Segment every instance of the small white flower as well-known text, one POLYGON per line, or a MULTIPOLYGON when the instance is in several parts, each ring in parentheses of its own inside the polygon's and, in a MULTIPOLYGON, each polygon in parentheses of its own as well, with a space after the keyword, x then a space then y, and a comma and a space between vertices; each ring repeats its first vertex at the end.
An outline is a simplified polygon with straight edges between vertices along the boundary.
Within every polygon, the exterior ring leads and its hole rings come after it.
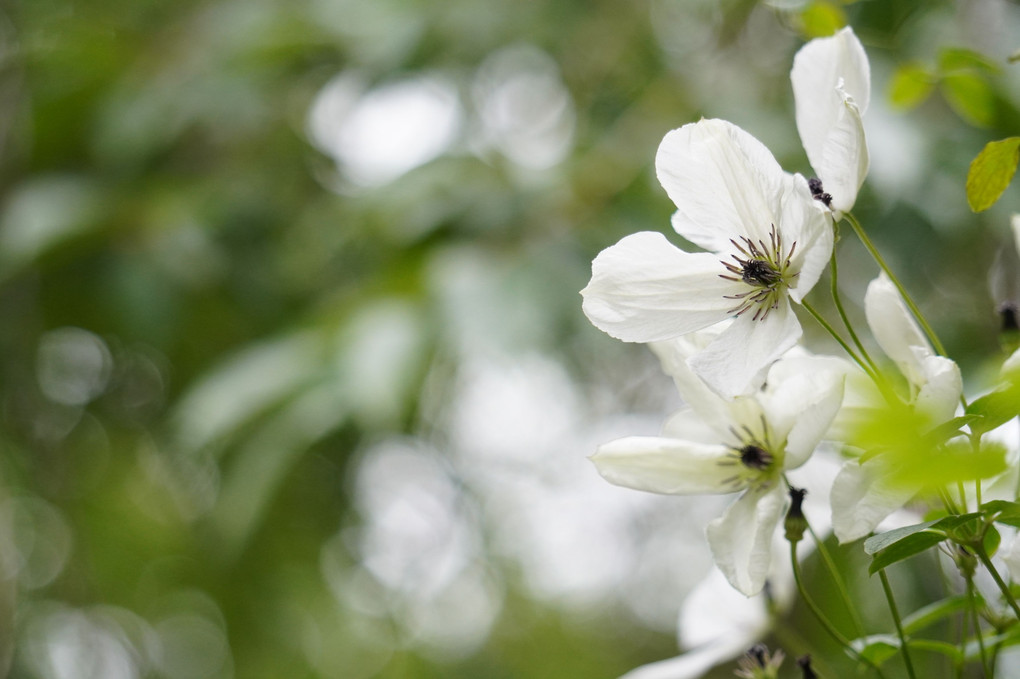
MULTIPOLYGON (((842 395, 843 374, 828 370, 828 362, 821 362, 816 370, 794 373, 778 370, 769 371, 768 387, 755 395, 727 401, 701 386, 687 368, 681 354, 663 362, 678 369, 673 376, 690 406, 678 411, 666 424, 661 437, 627 437, 600 446, 592 459, 601 475, 613 484, 646 491, 670 494, 742 494, 721 517, 710 522, 707 528, 708 543, 717 566, 735 588, 749 597, 762 589, 769 571, 773 535, 789 503, 783 474, 802 465, 812 453, 837 412, 842 395)), ((659 347, 660 356, 667 348, 659 347)))
POLYGON ((688 253, 673 246, 660 233, 642 232, 628 236, 599 254, 593 263, 591 281, 583 291, 583 310, 594 325, 621 341, 652 342, 675 338, 733 317, 737 318, 718 338, 690 359, 691 367, 718 393, 728 398, 753 392, 765 368, 795 344, 802 331, 788 301, 800 302, 820 277, 832 251, 833 235, 829 215, 811 195, 805 178, 784 172, 763 144, 733 124, 719 120, 703 120, 669 132, 659 147, 656 162, 658 178, 678 208, 672 220, 676 232, 709 252, 688 253))
MULTIPOLYGON (((869 326, 883 351, 897 366, 906 379, 909 391, 908 400, 929 426, 935 426, 954 417, 962 392, 962 378, 958 366, 950 359, 936 354, 910 314, 893 283, 883 272, 869 284, 865 297, 865 311, 869 326)), ((881 521, 905 504, 922 487, 890 481, 891 476, 902 480, 906 473, 891 474, 896 463, 881 454, 866 459, 848 461, 835 480, 831 495, 834 532, 842 543, 863 537, 875 529, 881 521)), ((873 404, 882 403, 882 398, 875 389, 867 399, 873 404)))
POLYGON ((795 101, 796 123, 806 154, 821 183, 820 193, 828 194, 826 201, 837 215, 852 208, 869 167, 869 159, 862 118, 868 107, 870 95, 870 66, 864 50, 850 26, 829 37, 812 40, 803 46, 795 57, 791 75, 795 101))

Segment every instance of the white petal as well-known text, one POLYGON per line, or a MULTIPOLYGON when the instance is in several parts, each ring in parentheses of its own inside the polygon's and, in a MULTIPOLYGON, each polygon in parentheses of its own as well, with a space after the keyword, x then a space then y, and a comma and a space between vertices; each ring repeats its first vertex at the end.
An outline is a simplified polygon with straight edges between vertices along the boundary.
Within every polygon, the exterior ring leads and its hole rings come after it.
POLYGON ((778 438, 786 437, 785 456, 783 464, 785 469, 794 469, 803 464, 814 451, 829 428, 839 410, 842 401, 845 376, 841 371, 831 369, 831 365, 824 359, 819 359, 813 368, 805 361, 808 370, 775 385, 770 380, 768 392, 763 397, 767 421, 778 438))
POLYGON ((801 327, 787 300, 782 298, 778 308, 772 310, 764 319, 754 320, 751 312, 739 316, 732 325, 704 350, 689 360, 692 369, 714 391, 725 398, 749 394, 756 390, 761 384, 768 366, 795 345, 801 334, 801 327))
POLYGON ((920 348, 930 355, 933 351, 905 305, 896 288, 889 278, 883 273, 869 283, 865 296, 865 306, 866 318, 874 336, 885 354, 895 362, 906 377, 914 386, 920 386, 924 380, 922 367, 914 348, 920 348))
POLYGON ((768 576, 773 535, 788 503, 786 491, 780 483, 774 483, 767 487, 761 486, 750 488, 739 500, 729 507, 723 516, 710 522, 706 531, 710 548, 717 565, 735 589, 750 597, 761 591, 768 576))
POLYGON ((609 482, 621 486, 654 493, 676 494, 732 493, 743 487, 734 481, 741 467, 732 450, 721 444, 706 444, 674 439, 651 437, 627 437, 600 446, 591 458, 599 473, 609 482))
POLYGON ((679 209, 671 221, 678 233, 701 247, 718 252, 729 249, 729 240, 743 236, 768 243, 771 225, 780 225, 779 203, 785 174, 769 150, 749 133, 726 121, 705 119, 669 132, 660 144, 656 159, 656 171, 661 184, 679 209))
POLYGON ((1020 254, 1020 214, 1013 214, 1011 217, 1011 229, 1013 233, 1015 243, 1018 254, 1020 254))
POLYGON ((834 532, 841 543, 852 541, 867 535, 875 529, 881 521, 905 504, 919 489, 890 484, 886 467, 880 459, 873 458, 861 464, 856 459, 846 463, 835 479, 831 493, 831 500, 834 532))
POLYGON ((821 202, 813 199, 805 179, 798 174, 786 176, 784 193, 781 198, 780 228, 785 251, 795 242, 796 244, 789 269, 798 275, 789 289, 790 298, 799 303, 817 282, 828 263, 833 250, 834 232, 831 216, 821 202))
POLYGON ((947 421, 953 417, 959 404, 963 388, 960 369, 953 360, 940 356, 930 355, 923 358, 921 368, 923 382, 915 401, 917 408, 936 425, 947 421))
POLYGON ((797 128, 810 163, 822 180, 824 190, 833 195, 835 208, 845 210, 847 203, 852 204, 867 168, 867 153, 862 131, 855 130, 860 118, 867 110, 870 97, 870 69, 864 48, 848 26, 831 37, 812 40, 801 48, 795 57, 791 75, 795 101, 797 128), (838 162, 845 162, 849 165, 840 171, 848 178, 855 177, 855 181, 848 181, 846 187, 854 184, 851 197, 837 195, 845 189, 836 175, 832 177, 833 165, 838 162), (855 111, 849 114, 851 102, 855 111))
POLYGON ((859 190, 865 179, 869 168, 869 157, 861 113, 855 101, 848 95, 843 87, 837 87, 837 93, 843 103, 837 117, 829 131, 823 146, 820 166, 812 164, 823 184, 823 190, 832 196, 831 206, 834 211, 846 212, 852 209, 859 190))
POLYGON ((724 661, 740 656, 754 644, 757 638, 753 639, 748 643, 741 637, 734 635, 733 637, 721 639, 714 643, 682 654, 676 657, 639 667, 623 675, 619 679, 699 679, 709 670, 724 661))
POLYGON ((600 253, 593 262, 591 281, 582 292, 584 312, 594 325, 612 336, 625 341, 648 342, 667 339, 709 326, 730 316, 734 301, 723 296, 738 293, 747 285, 720 278, 720 274, 726 272, 716 255, 705 253, 687 253, 671 245, 661 233, 641 232, 626 237, 600 253))
POLYGON ((663 430, 663 435, 692 440, 703 440, 685 434, 681 435, 677 427, 693 428, 693 424, 686 421, 694 415, 713 432, 711 440, 716 443, 720 442, 732 424, 733 416, 729 402, 714 392, 689 367, 686 359, 702 350, 721 334, 715 330, 720 327, 729 327, 730 322, 726 321, 711 328, 665 342, 654 343, 650 345, 659 358, 665 372, 672 377, 679 393, 691 410, 686 409, 674 416, 678 424, 672 425, 672 419, 663 430))
POLYGON ((728 429, 733 425, 728 410, 721 406, 726 403, 714 393, 708 392, 707 396, 715 401, 715 407, 698 407, 702 402, 693 399, 683 408, 671 415, 664 424, 661 432, 662 438, 678 439, 700 444, 715 445, 725 443, 731 436, 728 429))

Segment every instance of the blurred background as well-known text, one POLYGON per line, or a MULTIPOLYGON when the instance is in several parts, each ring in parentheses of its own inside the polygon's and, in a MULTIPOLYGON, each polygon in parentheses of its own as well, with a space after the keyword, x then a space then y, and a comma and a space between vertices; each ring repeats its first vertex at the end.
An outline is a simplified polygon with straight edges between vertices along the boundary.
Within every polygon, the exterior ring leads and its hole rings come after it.
MULTIPOLYGON (((657 497, 607 485, 586 459, 598 444, 626 434, 654 434, 679 399, 647 349, 614 341, 586 322, 578 297, 596 253, 634 230, 668 230, 672 205, 653 177, 654 152, 664 132, 704 116, 730 119, 762 140, 788 170, 811 174, 797 137, 788 75, 794 53, 806 40, 852 23, 872 59, 873 97, 867 119, 872 171, 855 210, 979 389, 999 356, 996 305, 1020 294, 997 253, 1009 244, 1008 218, 1020 205, 1015 187, 988 213, 970 214, 963 191, 967 167, 984 144, 1020 130, 1020 8, 1005 0, 752 1, 748 0, 440 0, 5 0, 0 7, 0 665, 5 676, 68 679, 263 677, 604 679, 677 652, 676 619, 682 598, 710 569, 702 528, 730 499, 657 497)), ((856 320, 864 287, 876 270, 853 238, 840 242, 841 282, 856 320)), ((818 630, 795 608, 789 624, 811 641, 818 630)), ((820 351, 829 347, 809 326, 808 338, 820 351)))

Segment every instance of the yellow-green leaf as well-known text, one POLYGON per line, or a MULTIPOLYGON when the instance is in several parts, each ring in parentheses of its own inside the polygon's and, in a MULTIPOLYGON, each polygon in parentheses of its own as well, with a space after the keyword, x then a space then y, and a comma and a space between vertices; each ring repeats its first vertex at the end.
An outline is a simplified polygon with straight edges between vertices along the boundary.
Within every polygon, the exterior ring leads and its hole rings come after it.
POLYGON ((847 23, 846 16, 841 7, 825 0, 820 0, 811 3, 801 14, 802 30, 806 38, 826 37, 832 35, 847 23))
POLYGON ((911 109, 919 105, 930 95, 936 80, 924 65, 916 62, 901 64, 894 73, 890 82, 888 94, 891 105, 896 109, 905 110, 911 109))
POLYGON ((943 95, 953 110, 965 120, 978 127, 989 127, 994 120, 995 112, 995 104, 994 95, 991 88, 986 81, 976 74, 968 72, 960 72, 947 75, 942 79, 941 86, 943 95))
POLYGON ((975 70, 996 73, 1000 70, 998 64, 981 53, 964 48, 944 48, 939 55, 939 69, 944 73, 960 70, 975 70))
POLYGON ((1010 137, 1005 139, 988 143, 971 163, 966 183, 967 201, 973 212, 985 211, 998 200, 1014 176, 1020 157, 1020 137, 1010 137))

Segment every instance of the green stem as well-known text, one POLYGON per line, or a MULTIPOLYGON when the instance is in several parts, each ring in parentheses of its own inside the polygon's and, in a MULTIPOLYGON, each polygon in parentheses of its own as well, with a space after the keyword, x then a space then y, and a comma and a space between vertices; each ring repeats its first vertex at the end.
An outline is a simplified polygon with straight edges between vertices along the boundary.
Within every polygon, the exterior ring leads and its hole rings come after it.
POLYGON ((790 541, 792 567, 796 586, 803 600, 829 635, 838 643, 845 648, 847 652, 859 662, 866 664, 884 679, 884 675, 878 665, 862 655, 851 645, 849 641, 826 617, 822 611, 808 594, 803 584, 797 553, 797 543, 790 541))
POLYGON ((878 382, 877 375, 871 371, 870 367, 863 362, 863 361, 839 335, 829 323, 804 299, 801 304, 815 319, 840 345, 846 352, 871 379, 878 382))
POLYGON ((847 212, 842 217, 848 221, 860 240, 876 262, 891 280, 899 292, 902 298, 924 331, 932 345, 939 354, 943 356, 947 355, 944 347, 920 310, 914 302, 875 246, 867 235, 860 223, 851 213, 847 212))
POLYGON ((850 597, 846 585, 824 543, 818 536, 808 523, 808 530, 815 542, 818 550, 836 586, 838 592, 851 618, 858 636, 864 636, 864 627, 861 619, 850 597))
POLYGON ((838 313, 854 344, 857 348, 861 356, 869 365, 875 374, 879 372, 877 367, 865 348, 854 330, 844 309, 838 289, 838 271, 836 254, 834 249, 830 259, 830 292, 838 313))
POLYGON ((977 638, 982 666, 986 677, 994 677, 989 665, 985 646, 980 627, 980 623, 976 601, 974 595, 974 585, 972 576, 968 575, 966 579, 967 594, 969 606, 972 614, 975 638, 977 638))
POLYGON ((1018 605, 1008 586, 1003 580, 983 547, 974 549, 975 553, 992 576, 1007 602, 1012 608, 1018 619, 1020 619, 1020 605, 1018 605))
POLYGON ((880 569, 879 573, 883 588, 900 641, 901 645, 901 650, 908 675, 912 679, 916 679, 908 648, 907 640, 903 631, 900 617, 898 611, 888 579, 884 569, 880 569))

